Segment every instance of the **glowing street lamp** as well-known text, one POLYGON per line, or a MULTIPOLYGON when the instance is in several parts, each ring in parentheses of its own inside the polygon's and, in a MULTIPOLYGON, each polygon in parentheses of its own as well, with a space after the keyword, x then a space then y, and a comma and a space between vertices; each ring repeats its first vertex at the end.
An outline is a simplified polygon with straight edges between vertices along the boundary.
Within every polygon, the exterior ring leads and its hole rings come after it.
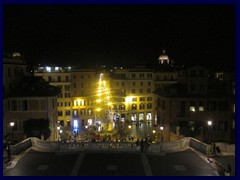
POLYGON ((11 132, 11 144, 13 141, 13 130, 12 130, 14 125, 16 124, 14 122, 10 122, 11 132))
POLYGON ((208 121, 207 123, 210 128, 212 125, 212 121, 208 121))
POLYGON ((164 130, 163 126, 160 126, 161 138, 160 136, 161 139, 161 143, 163 140, 163 128, 164 130))
MULTIPOLYGON (((212 121, 210 119, 208 122, 207 120, 208 130, 212 129, 212 121)), ((209 136, 209 140, 211 143, 211 136, 209 136)))

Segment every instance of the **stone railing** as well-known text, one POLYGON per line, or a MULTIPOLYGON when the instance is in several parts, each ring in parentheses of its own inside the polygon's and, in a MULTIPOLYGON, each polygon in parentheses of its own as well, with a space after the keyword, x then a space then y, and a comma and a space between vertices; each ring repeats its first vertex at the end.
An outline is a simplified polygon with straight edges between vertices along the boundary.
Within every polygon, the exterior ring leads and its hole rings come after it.
POLYGON ((15 145, 11 145, 10 147, 11 151, 11 154, 18 154, 27 149, 31 147, 32 146, 32 142, 31 138, 29 138, 15 145))
MULTIPOLYGON (((23 151, 32 146, 32 148, 38 151, 43 152, 50 152, 65 153, 69 152, 90 151, 108 151, 131 152, 138 152, 135 142, 73 142, 65 143, 53 141, 44 141, 37 138, 29 138, 16 145, 11 146, 12 154, 18 154, 23 151)), ((174 142, 168 142, 154 143, 150 145, 148 152, 156 153, 161 152, 165 152, 180 151, 185 149, 189 147, 193 148, 207 155, 212 153, 211 150, 211 145, 206 144, 193 138, 185 137, 178 141, 174 142)), ((222 143, 216 143, 217 147, 218 145, 222 151, 231 153, 235 153, 235 145, 230 145, 222 143)))

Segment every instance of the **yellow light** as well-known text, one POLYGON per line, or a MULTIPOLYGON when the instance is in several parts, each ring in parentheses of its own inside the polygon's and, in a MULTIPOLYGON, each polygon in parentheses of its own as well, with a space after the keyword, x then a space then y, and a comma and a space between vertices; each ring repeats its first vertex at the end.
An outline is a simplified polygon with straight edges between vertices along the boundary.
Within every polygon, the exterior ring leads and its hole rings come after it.
POLYGON ((101 99, 98 99, 97 102, 101 102, 101 99))
POLYGON ((103 94, 99 93, 98 92, 98 96, 101 96, 103 94))
POLYGON ((126 99, 126 103, 131 103, 133 98, 132 96, 127 96, 126 99))
POLYGON ((106 81, 103 81, 103 85, 106 86, 106 81))
POLYGON ((108 105, 111 106, 113 104, 110 102, 108 102, 108 105))
POLYGON ((107 96, 107 99, 110 99, 110 96, 107 96))
POLYGON ((153 133, 155 133, 155 130, 153 130, 153 133))
POLYGON ((101 110, 101 108, 97 108, 96 111, 100 112, 101 110))
POLYGON ((131 129, 131 125, 129 125, 128 128, 131 129))

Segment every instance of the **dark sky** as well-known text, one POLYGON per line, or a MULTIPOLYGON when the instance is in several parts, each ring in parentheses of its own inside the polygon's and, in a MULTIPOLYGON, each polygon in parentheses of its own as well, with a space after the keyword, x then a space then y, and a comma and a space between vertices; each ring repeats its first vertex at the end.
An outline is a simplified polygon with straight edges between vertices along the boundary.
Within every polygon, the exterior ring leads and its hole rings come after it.
POLYGON ((26 60, 37 63, 53 63, 61 65, 71 65, 75 64, 82 65, 111 64, 115 65, 130 63, 146 63, 156 61, 161 53, 162 49, 166 49, 168 56, 178 64, 184 64, 196 62, 211 64, 219 63, 223 65, 235 64, 235 16, 234 5, 4 5, 4 52, 10 52, 16 50, 22 52, 26 60))

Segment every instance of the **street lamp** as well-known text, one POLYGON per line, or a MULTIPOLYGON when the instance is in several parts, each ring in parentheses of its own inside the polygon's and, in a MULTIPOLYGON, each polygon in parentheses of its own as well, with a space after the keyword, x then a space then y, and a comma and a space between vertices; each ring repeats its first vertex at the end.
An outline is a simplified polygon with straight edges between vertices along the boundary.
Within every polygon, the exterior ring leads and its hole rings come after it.
POLYGON ((212 125, 212 121, 208 121, 207 123, 210 128, 212 125))
MULTIPOLYGON (((212 127, 212 121, 210 120, 208 121, 207 122, 208 126, 208 130, 210 130, 212 127)), ((209 136, 209 140, 211 143, 211 141, 210 137, 212 136, 209 136)), ((208 132, 208 134, 209 134, 209 133, 208 132)))
POLYGON ((16 124, 14 122, 10 122, 11 132, 11 144, 13 141, 13 130, 12 130, 14 125, 16 124))
POLYGON ((160 130, 161 134, 160 133, 161 138, 160 136, 161 140, 162 143, 163 140, 163 135, 162 137, 163 132, 163 128, 164 130, 163 126, 160 126, 160 130))
POLYGON ((60 126, 58 126, 57 129, 57 138, 59 142, 59 138, 60 134, 59 132, 60 130, 60 126))

